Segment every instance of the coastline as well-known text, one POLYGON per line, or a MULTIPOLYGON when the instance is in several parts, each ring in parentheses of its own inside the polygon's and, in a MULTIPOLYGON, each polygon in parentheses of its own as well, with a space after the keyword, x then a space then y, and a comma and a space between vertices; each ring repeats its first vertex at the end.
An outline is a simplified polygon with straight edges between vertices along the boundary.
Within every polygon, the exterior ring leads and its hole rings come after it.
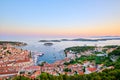
MULTIPOLYGON (((18 60, 19 58, 21 59, 20 57, 22 54, 22 57, 27 56, 22 60, 17 61, 15 62, 19 62, 21 63, 21 67, 18 68, 21 68, 17 70, 19 71, 15 74, 21 75, 19 74, 23 71, 25 72, 29 71, 31 72, 30 70, 32 69, 34 71, 44 72, 54 75, 65 74, 67 73, 69 75, 73 75, 77 68, 78 68, 81 70, 78 70, 78 73, 81 74, 86 74, 88 73, 83 71, 83 67, 86 65, 88 65, 92 66, 95 70, 95 71, 99 68, 95 66, 97 66, 96 63, 88 61, 84 60, 86 61, 82 61, 82 64, 80 64, 81 62, 78 64, 73 64, 74 62, 71 64, 72 59, 73 60, 76 60, 76 58, 81 58, 81 56, 83 57, 87 55, 88 56, 92 54, 93 54, 94 51, 93 50, 94 46, 93 48, 87 46, 80 46, 82 47, 78 47, 83 49, 84 48, 86 49, 82 50, 84 51, 79 54, 78 53, 80 52, 75 52, 72 50, 72 46, 71 48, 70 46, 71 50, 70 49, 64 52, 67 52, 67 56, 60 60, 56 60, 56 61, 50 64, 51 63, 45 62, 44 63, 41 67, 41 65, 38 65, 36 64, 37 58, 35 62, 33 58, 33 57, 35 54, 36 53, 32 54, 33 56, 32 55, 31 59, 29 54, 31 53, 30 49, 29 51, 27 50, 23 50, 19 49, 15 51, 17 51, 22 50, 20 51, 24 51, 19 53, 21 54, 19 55, 18 56, 19 56, 18 60), (66 70, 66 68, 70 68, 72 70, 71 74, 70 72, 65 72, 64 69, 66 70), (29 55, 29 56, 27 59, 28 54, 29 55), (72 67, 76 67, 76 68, 72 68, 72 67), (22 65, 23 63, 24 65, 24 66, 22 65), (36 68, 36 69, 33 68, 37 67, 36 68), (88 47, 86 48, 84 47, 88 47), (24 53, 24 56, 23 54, 24 53)), ((11 48, 11 47, 7 45, 7 49, 10 50, 14 47, 11 48)), ((112 48, 117 47, 112 45, 112 47, 108 46, 104 46, 107 47, 112 48)), ((103 48, 99 46, 97 50, 101 51, 100 50, 103 48)), ((84 69, 88 69, 92 67, 87 67, 84 69)), ((17 54, 13 52, 13 53, 17 56, 18 55, 17 54)), ((77 49, 78 45, 77 47, 73 50, 77 49)), ((15 47, 13 50, 14 52, 14 49, 16 49, 15 47)), ((98 70, 101 71, 101 70, 102 69, 98 70)), ((81 49, 79 50, 82 51, 81 49)), ((38 57, 37 55, 36 58, 38 57)), ((26 75, 28 74, 23 74, 26 75)), ((49 46, 48 48, 50 48, 49 46)), ((91 71, 90 73, 92 73, 91 71)), ((6 49, 5 50, 6 52, 6 49)), ((103 66, 104 68, 104 65, 103 66)))

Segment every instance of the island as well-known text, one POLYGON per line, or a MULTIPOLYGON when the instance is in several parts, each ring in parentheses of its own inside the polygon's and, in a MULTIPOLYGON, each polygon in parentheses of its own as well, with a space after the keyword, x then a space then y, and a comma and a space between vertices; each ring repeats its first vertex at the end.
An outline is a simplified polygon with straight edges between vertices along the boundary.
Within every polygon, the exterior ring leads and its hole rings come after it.
POLYGON ((62 42, 59 40, 40 40, 37 42, 62 42))
POLYGON ((61 39, 61 41, 71 41, 68 39, 61 39))
POLYGON ((49 42, 49 40, 40 40, 37 42, 49 42))
POLYGON ((120 38, 107 38, 95 39, 89 39, 80 38, 76 39, 68 40, 69 41, 101 41, 114 40, 120 40, 120 38))
POLYGON ((50 42, 62 42, 59 40, 50 40, 50 42))
POLYGON ((52 46, 54 44, 52 43, 48 42, 50 43, 44 43, 45 46, 52 46))
POLYGON ((14 41, 0 41, 0 45, 5 45, 3 46, 7 45, 18 46, 26 46, 27 44, 28 43, 14 41))

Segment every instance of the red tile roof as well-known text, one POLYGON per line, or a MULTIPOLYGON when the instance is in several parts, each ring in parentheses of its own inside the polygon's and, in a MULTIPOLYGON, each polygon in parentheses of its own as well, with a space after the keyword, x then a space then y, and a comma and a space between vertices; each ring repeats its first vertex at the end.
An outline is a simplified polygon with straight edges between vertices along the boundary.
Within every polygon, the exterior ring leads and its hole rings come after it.
POLYGON ((30 66, 28 67, 23 68, 26 70, 40 70, 40 66, 30 66))
POLYGON ((92 72, 96 71, 96 68, 87 68, 87 70, 92 72))
POLYGON ((79 71, 77 72, 81 75, 85 74, 83 73, 85 72, 79 71))

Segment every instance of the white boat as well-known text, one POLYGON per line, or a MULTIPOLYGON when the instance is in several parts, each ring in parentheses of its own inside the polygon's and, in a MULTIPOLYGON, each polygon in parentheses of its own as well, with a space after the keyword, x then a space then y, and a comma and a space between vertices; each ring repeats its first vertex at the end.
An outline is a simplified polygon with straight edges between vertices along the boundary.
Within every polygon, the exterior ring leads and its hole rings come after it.
POLYGON ((45 54, 43 53, 39 52, 41 53, 35 52, 33 52, 33 55, 36 56, 43 56, 45 54))
POLYGON ((41 53, 38 53, 34 55, 38 56, 43 56, 45 54, 41 53))
POLYGON ((45 55, 42 53, 35 53, 34 51, 34 59, 35 65, 37 65, 38 57, 45 55))

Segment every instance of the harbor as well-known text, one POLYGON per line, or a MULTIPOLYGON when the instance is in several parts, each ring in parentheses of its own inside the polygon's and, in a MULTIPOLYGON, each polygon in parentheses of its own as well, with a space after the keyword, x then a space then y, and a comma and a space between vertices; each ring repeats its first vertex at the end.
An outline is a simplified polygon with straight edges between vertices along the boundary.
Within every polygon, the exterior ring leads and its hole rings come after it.
POLYGON ((34 60, 34 65, 37 65, 38 63, 38 58, 44 55, 42 52, 37 53, 39 52, 32 52, 33 62, 34 60))

